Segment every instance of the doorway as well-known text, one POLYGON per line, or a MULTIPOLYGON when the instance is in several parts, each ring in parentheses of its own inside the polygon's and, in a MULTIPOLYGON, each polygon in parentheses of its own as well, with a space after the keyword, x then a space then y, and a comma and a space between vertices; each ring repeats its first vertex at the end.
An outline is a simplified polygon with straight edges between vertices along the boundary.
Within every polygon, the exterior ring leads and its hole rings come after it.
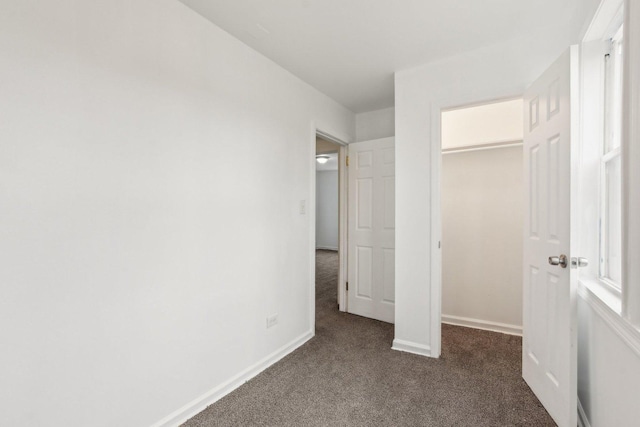
POLYGON ((314 168, 313 193, 315 197, 313 215, 313 246, 314 284, 313 303, 314 323, 317 325, 320 318, 334 311, 346 311, 346 297, 345 293, 347 261, 346 240, 346 216, 347 212, 346 189, 346 172, 345 168, 347 152, 347 145, 343 141, 323 132, 316 130, 314 142, 314 168))
MULTIPOLYGON (((393 137, 344 144, 319 132, 315 135, 316 155, 327 165, 334 163, 337 148, 338 189, 338 259, 337 299, 339 311, 346 312, 394 324, 395 308, 395 158, 395 141, 393 137), (351 166, 349 160, 352 156, 351 166)), ((314 235, 313 260, 318 265, 316 250, 331 250, 335 248, 335 240, 319 234, 328 231, 324 219, 331 216, 333 226, 328 229, 335 229, 335 208, 331 208, 328 216, 321 199, 324 188, 331 181, 330 188, 335 189, 335 179, 320 175, 326 166, 315 166, 313 193, 317 195, 317 221, 314 220, 314 235)))
POLYGON ((340 232, 340 215, 339 202, 340 198, 339 177, 339 155, 340 145, 334 143, 317 134, 316 139, 316 178, 315 229, 316 273, 315 277, 316 289, 315 293, 316 303, 316 323, 318 318, 339 307, 338 300, 338 280, 340 260, 339 254, 340 232))
MULTIPOLYGON (((578 241, 579 195, 577 186, 580 118, 579 99, 580 89, 579 46, 572 46, 566 50, 528 87, 523 96, 523 165, 524 179, 523 252, 522 299, 523 309, 522 340, 506 334, 491 334, 501 339, 509 338, 519 341, 522 376, 543 405, 559 425, 575 425, 577 394, 576 300, 580 259, 570 254, 578 254, 578 241)), ((431 316, 430 355, 437 358, 441 353, 442 326, 441 295, 442 285, 441 216, 441 133, 442 111, 453 105, 434 102, 432 107, 431 206, 431 273, 431 316)), ((462 97, 456 105, 464 105, 466 98, 462 97)), ((489 260, 491 253, 482 255, 489 260)))
POLYGON ((441 116, 441 148, 442 152, 441 177, 442 323, 514 335, 522 335, 522 277, 524 192, 522 139, 523 121, 522 99, 512 99, 442 111, 441 116))

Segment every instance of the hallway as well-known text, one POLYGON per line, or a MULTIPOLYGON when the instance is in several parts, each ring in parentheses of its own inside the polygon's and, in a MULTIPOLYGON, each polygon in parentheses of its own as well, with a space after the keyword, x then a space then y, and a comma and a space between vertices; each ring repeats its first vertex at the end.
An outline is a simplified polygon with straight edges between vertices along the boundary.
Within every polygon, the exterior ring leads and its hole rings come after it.
POLYGON ((316 336, 297 350, 187 422, 186 426, 484 426, 551 426, 555 425, 521 377, 521 338, 513 336, 453 326, 443 325, 443 350, 441 359, 432 359, 392 350, 393 325, 339 312, 336 304, 337 252, 318 250, 316 256, 316 336))

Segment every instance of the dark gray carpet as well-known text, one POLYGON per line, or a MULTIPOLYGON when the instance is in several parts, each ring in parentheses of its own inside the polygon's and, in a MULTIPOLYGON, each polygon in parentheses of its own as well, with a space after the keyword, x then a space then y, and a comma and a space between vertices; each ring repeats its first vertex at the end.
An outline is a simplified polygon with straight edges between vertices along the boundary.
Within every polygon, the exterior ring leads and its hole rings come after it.
POLYGON ((186 426, 490 426, 555 426, 553 421, 521 378, 521 338, 508 335, 443 325, 443 350, 441 359, 433 359, 391 350, 394 325, 338 312, 336 301, 337 253, 329 251, 318 251, 316 284, 317 306, 316 336, 297 350, 187 422, 186 426))

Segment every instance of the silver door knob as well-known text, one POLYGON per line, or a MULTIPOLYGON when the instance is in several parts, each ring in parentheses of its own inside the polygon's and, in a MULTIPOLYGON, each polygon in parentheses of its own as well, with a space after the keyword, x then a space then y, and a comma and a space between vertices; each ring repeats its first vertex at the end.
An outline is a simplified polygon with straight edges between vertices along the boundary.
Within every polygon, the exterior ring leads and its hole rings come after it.
POLYGON ((552 256, 548 258, 548 261, 550 265, 555 265, 555 266, 559 265, 563 268, 566 268, 568 264, 567 261, 567 256, 565 255, 560 255, 559 257, 557 256, 552 256))
POLYGON ((572 257, 571 260, 571 267, 574 269, 581 267, 585 267, 589 265, 588 259, 581 257, 572 257))

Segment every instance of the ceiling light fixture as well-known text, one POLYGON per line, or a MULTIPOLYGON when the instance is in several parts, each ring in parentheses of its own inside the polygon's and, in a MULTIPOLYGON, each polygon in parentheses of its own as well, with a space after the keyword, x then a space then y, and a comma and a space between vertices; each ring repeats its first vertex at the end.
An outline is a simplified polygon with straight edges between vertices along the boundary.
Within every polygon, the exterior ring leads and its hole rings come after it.
POLYGON ((326 155, 318 155, 317 154, 316 159, 319 164, 323 164, 327 163, 327 162, 330 158, 330 156, 326 155))

